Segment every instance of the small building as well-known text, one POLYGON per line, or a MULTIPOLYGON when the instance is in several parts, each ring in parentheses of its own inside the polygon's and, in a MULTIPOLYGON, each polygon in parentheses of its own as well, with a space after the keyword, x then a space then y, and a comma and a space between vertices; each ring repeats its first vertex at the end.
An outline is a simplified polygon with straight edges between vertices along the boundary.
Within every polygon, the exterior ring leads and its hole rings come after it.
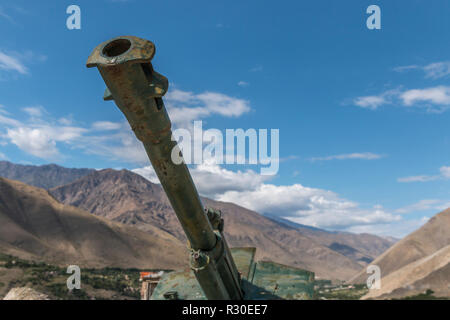
POLYGON ((140 272, 140 281, 142 282, 141 291, 141 300, 150 300, 150 298, 154 290, 164 273, 164 271, 159 271, 161 272, 140 272))

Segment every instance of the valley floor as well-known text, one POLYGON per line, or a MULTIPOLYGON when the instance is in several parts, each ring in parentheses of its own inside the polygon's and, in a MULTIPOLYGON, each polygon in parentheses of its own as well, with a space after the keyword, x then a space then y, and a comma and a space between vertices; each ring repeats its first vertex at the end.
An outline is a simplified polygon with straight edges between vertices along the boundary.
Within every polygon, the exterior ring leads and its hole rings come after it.
MULTIPOLYGON (((28 261, 0 253, 0 301, 13 288, 28 287, 46 295, 52 300, 139 300, 141 284, 139 280, 139 272, 142 270, 134 269, 107 268, 99 269, 82 269, 81 282, 81 289, 72 291, 67 290, 66 282, 70 274, 66 274, 66 268, 52 265, 41 262, 28 261)), ((335 284, 328 280, 321 280, 316 282, 315 291, 315 300, 358 300, 368 292, 367 286, 361 285, 335 284)), ((433 291, 429 290, 421 294, 404 298, 416 300, 445 299, 433 296, 433 291)))
POLYGON ((35 262, 23 260, 7 255, 0 254, 0 300, 8 293, 10 289, 20 287, 28 287, 45 294, 51 299, 56 300, 106 300, 110 299, 117 300, 131 300, 140 299, 140 293, 139 270, 135 269, 103 268, 105 269, 82 269, 81 276, 81 289, 70 292, 67 288, 67 280, 70 275, 66 273, 66 268, 51 265, 41 262, 35 262))

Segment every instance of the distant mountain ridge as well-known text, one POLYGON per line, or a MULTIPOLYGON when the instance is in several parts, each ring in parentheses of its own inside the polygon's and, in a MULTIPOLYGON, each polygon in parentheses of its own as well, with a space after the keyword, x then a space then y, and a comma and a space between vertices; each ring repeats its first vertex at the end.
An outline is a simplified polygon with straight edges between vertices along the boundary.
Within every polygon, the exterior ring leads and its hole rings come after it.
POLYGON ((49 164, 40 166, 16 164, 6 161, 0 161, 0 177, 2 177, 13 180, 17 180, 32 186, 47 189, 66 184, 74 181, 94 171, 94 169, 85 169, 67 168, 59 166, 55 164, 49 164))
MULTIPOLYGON (((304 228, 312 230, 321 231, 325 231, 325 230, 315 227, 301 224, 297 223, 291 221, 277 216, 272 214, 263 213, 262 215, 272 220, 283 224, 290 227, 297 229, 302 229, 304 228)), ((337 231, 329 231, 328 232, 334 233, 337 231)))
POLYGON ((399 240, 391 237, 385 238, 365 233, 361 234, 355 234, 347 232, 329 231, 305 225, 295 223, 282 218, 269 215, 269 218, 289 226, 298 230, 303 234, 311 238, 325 246, 354 260, 363 264, 368 264, 399 240))
MULTIPOLYGON (((259 257, 315 271, 321 277, 332 277, 336 279, 347 279, 366 263, 391 245, 393 243, 378 237, 372 236, 384 244, 378 253, 368 255, 357 249, 349 248, 350 241, 347 235, 335 235, 331 238, 332 233, 318 229, 305 227, 313 236, 306 235, 304 230, 288 226, 231 203, 226 203, 203 198, 204 205, 222 210, 225 221, 225 233, 232 246, 257 246, 259 257), (333 242, 347 248, 344 253, 352 252, 347 256, 338 250, 333 250, 333 242), (331 240, 322 241, 319 236, 314 235, 318 232, 329 235, 331 240), (346 239, 341 245, 342 239, 346 239)), ((63 203, 77 206, 96 215, 135 226, 144 231, 150 226, 156 226, 185 242, 185 236, 166 196, 160 185, 153 184, 144 178, 132 172, 125 170, 118 171, 109 169, 94 172, 67 185, 54 188, 49 191, 54 197, 63 203)), ((349 236, 358 238, 358 234, 349 236)))
MULTIPOLYGON (((16 165, 5 161, 0 161, 0 175, 12 177, 49 188, 48 191, 0 177, 0 252, 14 255, 26 259, 44 260, 60 264, 74 262, 94 266, 108 266, 154 268, 181 268, 187 265, 187 255, 184 242, 186 238, 166 196, 161 187, 128 170, 69 169, 55 165, 33 166, 16 165)), ((355 283, 365 283, 368 276, 365 267, 368 263, 378 265, 382 273, 382 290, 369 291, 364 299, 397 298, 421 293, 431 288, 437 296, 450 296, 450 208, 433 217, 423 226, 400 241, 394 238, 325 230, 292 222, 274 215, 264 216, 231 203, 220 202, 201 197, 204 205, 220 209, 224 213, 226 236, 232 246, 254 246, 258 248, 258 259, 271 260, 314 271, 319 278, 346 280, 355 283)))
POLYGON ((155 227, 144 232, 123 224, 113 222, 93 215, 78 208, 63 205, 50 196, 46 190, 30 186, 20 182, 7 179, 0 177, 0 252, 8 254, 29 260, 46 261, 57 265, 66 264, 75 264, 81 267, 102 267, 106 266, 128 268, 179 268, 185 266, 187 262, 186 248, 179 241, 169 234, 155 227))
MULTIPOLYGON (((275 216, 266 217, 236 205, 202 198, 205 206, 212 206, 224 211, 227 236, 232 246, 255 246, 259 248, 258 253, 259 257, 297 266, 314 271, 320 276, 343 280, 350 278, 363 266, 374 259, 394 243, 394 240, 363 234, 356 234, 328 231, 308 226, 299 225, 275 216)), ((16 165, 2 160, 0 174, 50 189, 50 194, 60 202, 75 206, 104 218, 136 227, 145 232, 154 232, 155 228, 167 233, 184 242, 186 238, 166 196, 160 185, 155 185, 144 178, 127 170, 118 170, 71 169, 55 165, 33 166, 16 165)))

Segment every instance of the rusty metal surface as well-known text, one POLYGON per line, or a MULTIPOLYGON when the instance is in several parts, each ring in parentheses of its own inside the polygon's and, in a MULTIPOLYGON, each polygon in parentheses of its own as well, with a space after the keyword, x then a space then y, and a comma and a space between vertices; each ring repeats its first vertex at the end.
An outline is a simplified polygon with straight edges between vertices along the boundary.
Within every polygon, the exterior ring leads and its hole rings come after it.
POLYGON ((116 65, 129 62, 142 63, 150 62, 154 56, 155 52, 155 46, 151 41, 133 36, 120 36, 101 43, 95 48, 89 57, 86 64, 88 68, 100 65, 110 65, 114 64, 116 65), (124 44, 121 47, 126 50, 119 54, 120 51, 112 52, 108 54, 107 49, 106 51, 108 45, 117 41, 123 41, 124 44), (130 43, 128 49, 126 49, 128 40, 130 43))
MULTIPOLYGON (((151 61, 155 52, 155 45, 150 41, 131 36, 121 36, 102 43, 94 49, 87 62, 87 67, 97 67, 107 87, 104 96, 104 100, 113 100, 125 116, 136 136, 143 144, 154 169, 169 200, 185 232, 190 244, 191 252, 191 265, 195 272, 196 277, 206 296, 210 299, 243 299, 239 276, 224 238, 219 230, 214 230, 206 213, 189 171, 183 159, 176 141, 172 140, 171 122, 162 99, 168 88, 168 80, 154 70, 151 61)), ((219 215, 215 220, 220 221, 219 215)))
POLYGON ((312 297, 314 273, 270 262, 254 262, 255 248, 238 248, 230 250, 222 233, 224 225, 220 212, 213 210, 205 211, 186 164, 182 160, 182 156, 176 141, 172 140, 171 123, 162 99, 168 88, 168 80, 154 70, 151 61, 155 53, 155 45, 150 41, 130 36, 122 36, 102 43, 94 49, 87 62, 87 67, 97 67, 107 86, 104 96, 104 100, 113 100, 124 114, 136 136, 143 144, 155 171, 185 232, 190 243, 192 271, 165 273, 154 291, 152 299, 227 299, 307 299, 312 297), (175 150, 182 162, 174 163, 172 155, 175 150))
MULTIPOLYGON (((243 299, 250 300, 277 300, 281 299, 294 300, 308 300, 313 298, 314 292, 314 273, 304 270, 283 265, 272 262, 262 261, 254 262, 255 248, 232 248, 231 251, 239 271, 242 275, 242 287, 245 294, 243 299)), ((163 276, 155 289, 151 299, 154 300, 165 300, 164 294, 168 292, 177 292, 178 299, 187 300, 202 300, 206 299, 201 288, 198 284, 192 271, 181 271, 169 273, 163 276)))
POLYGON ((104 97, 105 100, 114 100, 127 119, 137 138, 142 141, 160 181, 186 233, 188 239, 194 249, 213 249, 216 243, 216 237, 208 220, 203 211, 204 209, 187 167, 184 163, 176 165, 171 160, 172 151, 177 145, 176 141, 171 141, 171 123, 161 97, 165 94, 168 86, 168 81, 154 71, 150 62, 154 54, 155 46, 150 41, 130 36, 121 36, 102 43, 94 49, 87 62, 88 67, 97 67, 107 86, 104 97), (118 41, 126 41, 130 42, 130 47, 124 51, 118 50, 105 54, 105 49, 118 41), (163 84, 160 90, 155 89, 158 83, 163 84))

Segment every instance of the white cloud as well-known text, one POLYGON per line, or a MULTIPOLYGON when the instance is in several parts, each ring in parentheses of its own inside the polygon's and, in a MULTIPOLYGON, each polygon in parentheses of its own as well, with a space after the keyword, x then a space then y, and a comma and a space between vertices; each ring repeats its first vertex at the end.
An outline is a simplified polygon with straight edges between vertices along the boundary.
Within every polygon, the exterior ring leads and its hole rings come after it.
POLYGON ((143 168, 138 168, 131 170, 133 172, 140 175, 145 178, 151 182, 156 184, 160 184, 160 182, 157 176, 155 171, 151 165, 150 166, 142 167, 143 168))
POLYGON ((122 123, 106 121, 97 121, 92 124, 92 128, 95 130, 107 131, 108 130, 116 130, 120 129, 123 125, 122 123))
MULTIPOLYGON (((141 142, 136 139, 128 123, 124 122, 98 121, 87 127, 75 127, 71 116, 61 118, 58 120, 52 119, 42 106, 35 106, 21 109, 31 117, 26 121, 20 121, 9 116, 4 107, 0 108, 0 134, 0 138, 5 139, 27 153, 46 159, 52 159, 61 156, 58 149, 58 143, 64 143, 73 148, 81 149, 88 154, 93 154, 115 160, 141 165, 148 163, 148 158, 141 142)), ((190 120, 216 115, 228 117, 237 117, 250 110, 248 101, 231 97, 220 93, 208 92, 197 94, 175 89, 168 94, 166 100, 174 125, 183 125, 189 128, 190 120)))
POLYGON ((441 62, 433 63, 423 67, 423 69, 425 73, 427 78, 437 79, 440 78, 444 77, 450 74, 450 61, 444 61, 446 62, 441 62))
POLYGON ((35 53, 29 50, 23 52, 1 51, 0 49, 0 72, 1 80, 16 79, 18 74, 22 75, 26 75, 30 73, 29 70, 28 65, 45 62, 47 60, 47 56, 35 53))
POLYGON ((417 202, 395 210, 395 213, 404 214, 406 214, 414 212, 420 212, 430 210, 432 210, 434 213, 442 211, 450 207, 450 200, 436 199, 424 199, 417 202))
POLYGON ((171 120, 174 124, 178 124, 179 126, 184 127, 188 126, 192 121, 201 119, 206 117, 210 115, 210 113, 207 109, 199 107, 181 107, 171 108, 169 103, 167 104, 168 108, 168 112, 171 120))
POLYGON ((273 215, 277 215, 295 222, 321 228, 345 230, 353 226, 387 223, 400 220, 402 217, 386 212, 381 206, 376 206, 366 209, 361 208, 357 203, 343 199, 333 192, 320 189, 305 187, 299 184, 284 186, 278 186, 270 184, 261 184, 259 188, 243 192, 229 191, 218 197, 219 200, 233 202, 262 213, 268 213, 273 215))
POLYGON ((250 190, 254 190, 260 186, 265 181, 269 180, 271 177, 265 175, 261 175, 252 170, 240 171, 242 170, 234 171, 228 170, 213 164, 203 164, 195 167, 191 172, 195 183, 198 187, 199 191, 202 195, 216 198, 226 192, 233 191, 238 192, 250 190))
POLYGON ((120 129, 115 131, 111 131, 106 134, 97 133, 94 135, 85 135, 82 140, 80 140, 76 147, 84 150, 88 154, 93 154, 101 156, 107 159, 125 162, 132 164, 144 165, 149 162, 148 157, 142 144, 134 135, 128 124, 126 124, 120 129))
POLYGON ((0 160, 7 160, 8 158, 7 157, 4 153, 0 152, 0 160))
POLYGON ((59 156, 59 153, 56 147, 56 141, 51 138, 44 130, 28 128, 23 128, 7 129, 7 136, 13 144, 14 144, 24 151, 35 156, 49 160, 53 159, 55 157, 59 156))
MULTIPOLYGON (((377 224, 387 224, 400 220, 401 216, 395 215, 385 211, 380 205, 367 209, 361 208, 357 203, 343 199, 333 192, 321 189, 305 187, 299 184, 279 186, 265 183, 269 179, 250 170, 245 172, 234 172, 215 165, 207 165, 205 166, 198 166, 190 170, 194 181, 201 195, 208 196, 220 201, 232 202, 255 211, 279 216, 292 221, 321 228, 347 230, 353 227, 377 224)), ((150 166, 133 170, 135 172, 145 177, 154 183, 159 183, 153 168, 150 166)))
POLYGON ((425 216, 417 219, 410 219, 406 220, 404 219, 394 222, 387 224, 378 224, 368 225, 352 226, 347 229, 348 232, 359 233, 363 233, 376 234, 380 236, 392 236, 400 239, 404 237, 424 225, 429 219, 429 217, 425 216))
POLYGON ((279 162, 283 162, 299 159, 300 157, 296 155, 292 155, 288 156, 279 158, 279 162))
MULTIPOLYGON (((213 165, 197 166, 190 170, 194 181, 201 195, 208 196, 220 201, 232 202, 260 213, 267 213, 285 218, 295 222, 322 228, 346 230, 351 227, 356 226, 376 224, 385 224, 400 220, 400 216, 386 212, 380 205, 367 209, 361 209, 357 203, 343 199, 333 192, 320 189, 305 187, 299 184, 279 186, 265 183, 269 177, 260 175, 251 170, 234 172, 212 164, 213 165)), ((155 183, 159 183, 152 166, 132 170, 155 183)))
POLYGON ((357 97, 353 100, 353 104, 360 107, 375 110, 383 105, 391 104, 400 105, 404 107, 415 107, 424 108, 431 113, 439 113, 447 110, 450 106, 450 86, 436 86, 438 87, 433 87, 421 89, 413 89, 401 91, 399 90, 391 90, 384 92, 379 95, 357 97))
POLYGON ((214 115, 218 115, 226 117, 238 117, 245 113, 249 112, 251 109, 248 101, 241 99, 232 97, 221 93, 211 92, 206 92, 198 94, 191 92, 175 89, 170 91, 169 91, 165 97, 168 112, 173 123, 186 127, 189 122, 190 124, 193 120, 197 120, 214 115))
MULTIPOLYGON (((261 175, 252 170, 243 171, 239 170, 237 172, 225 169, 211 162, 195 166, 189 170, 200 195, 215 198, 229 191, 237 191, 237 192, 257 189, 263 182, 270 179, 272 177, 261 175)), ((134 169, 132 171, 146 178, 153 183, 160 183, 152 166, 146 166, 146 167, 134 169)))
POLYGON ((9 138, 10 142, 14 144, 22 150, 37 157, 49 160, 53 160, 56 158, 61 157, 56 146, 56 142, 70 142, 81 137, 86 130, 82 128, 72 127, 53 127, 47 126, 33 127, 23 126, 18 128, 7 129, 6 137, 9 138))
POLYGON ((2 113, 7 115, 0 114, 0 123, 4 125, 0 130, 0 137, 6 140, 4 143, 11 143, 15 145, 23 151, 34 156, 45 159, 55 161, 61 157, 57 147, 57 142, 68 143, 72 143, 83 136, 88 130, 84 128, 72 126, 65 126, 57 125, 41 117, 48 114, 42 106, 24 108, 21 110, 31 116, 28 121, 20 121, 11 117, 4 109, 2 113))
MULTIPOLYGON (((5 116, 1 114, 0 115, 0 124, 2 124, 8 126, 19 126, 21 123, 18 121, 12 118, 5 116)), ((6 112, 1 112, 4 113, 6 112)))
POLYGON ((373 110, 377 110, 380 106, 392 103, 392 98, 399 94, 399 90, 397 89, 391 89, 393 90, 388 90, 378 95, 363 96, 355 98, 352 103, 362 108, 373 110))
POLYGON ((443 62, 438 62, 427 64, 429 65, 421 66, 418 65, 402 66, 394 68, 394 71, 398 72, 402 72, 416 69, 421 70, 425 73, 425 78, 437 79, 445 77, 449 75, 450 75, 450 61, 441 61, 443 62))
POLYGON ((245 87, 249 86, 249 83, 245 81, 240 81, 236 84, 241 87, 245 87))
POLYGON ((450 179, 450 166, 442 166, 440 169, 440 173, 442 177, 446 179, 450 179))
POLYGON ((406 183, 415 182, 425 182, 446 179, 450 179, 450 166, 442 166, 440 169, 440 173, 436 175, 422 175, 414 176, 402 177, 397 179, 398 182, 406 183))
POLYGON ((28 72, 27 68, 25 66, 20 60, 13 56, 0 51, 0 69, 8 71, 16 71, 20 73, 21 74, 27 74, 28 72))
POLYGON ((442 200, 434 199, 423 199, 425 200, 420 200, 420 201, 410 205, 398 209, 394 212, 402 214, 414 212, 427 210, 440 208, 441 207, 443 202, 442 200))
POLYGON ((172 89, 174 90, 170 90, 165 96, 165 99, 168 99, 169 101, 182 102, 187 103, 191 103, 196 100, 195 99, 195 95, 193 92, 185 91, 177 89, 172 89))
POLYGON ((414 182, 422 182, 433 181, 439 179, 439 176, 434 176, 421 175, 417 176, 411 176, 399 178, 396 180, 399 182, 405 183, 414 182))
MULTIPOLYGON (((213 92, 206 92, 198 94, 192 92, 175 89, 168 92, 165 98, 165 103, 172 122, 177 127, 192 129, 192 121, 216 115, 227 117, 237 117, 249 111, 250 107, 248 101, 228 96, 224 94, 213 92)), ((112 131, 107 134, 98 134, 86 138, 86 144, 90 148, 86 148, 86 152, 103 156, 113 159, 141 165, 148 163, 148 158, 142 143, 138 141, 127 123, 116 123, 101 121, 93 124, 92 128, 95 130, 112 131)))
POLYGON ((62 125, 71 125, 73 124, 73 120, 71 116, 67 117, 63 117, 57 120, 58 123, 62 125))
POLYGON ((440 86, 436 87, 423 89, 418 89, 408 90, 402 93, 400 97, 402 101, 405 106, 411 106, 418 102, 424 102, 439 105, 450 105, 450 87, 440 86))
POLYGON ((220 93, 208 92, 197 95, 198 100, 202 102, 208 110, 209 110, 213 113, 228 117, 236 117, 240 116, 245 113, 250 111, 250 107, 248 101, 231 97, 220 93))
POLYGON ((379 159, 383 157, 383 155, 367 152, 365 153, 356 153, 344 154, 334 155, 322 157, 317 157, 311 158, 311 161, 321 161, 340 160, 358 159, 365 160, 372 160, 379 159))
POLYGON ((418 65, 410 65, 406 66, 403 66, 395 67, 393 70, 397 72, 402 72, 406 71, 413 70, 420 68, 418 65))
MULTIPOLYGON (((297 223, 333 230, 337 230, 360 233, 365 232, 375 234, 401 237, 413 231, 426 222, 427 218, 412 220, 404 220, 401 214, 413 211, 419 211, 428 205, 436 210, 446 204, 442 201, 425 200, 418 204, 399 209, 391 213, 385 210, 382 206, 378 205, 365 209, 361 208, 359 204, 339 197, 336 193, 321 189, 311 188, 298 184, 279 186, 267 183, 267 177, 263 177, 252 171, 240 172, 234 172, 212 164, 202 167, 198 166, 190 169, 194 181, 200 194, 221 201, 232 202, 260 213, 266 213, 279 216, 297 223)), ((160 183, 152 167, 148 166, 132 170, 148 179, 154 183, 160 183)))
POLYGON ((358 97, 354 100, 354 104, 360 107, 369 109, 374 110, 378 108, 380 106, 387 103, 386 99, 382 96, 366 96, 362 97, 358 97))
POLYGON ((42 117, 45 112, 46 114, 46 109, 41 106, 31 106, 33 107, 29 107, 23 108, 23 111, 30 115, 32 117, 42 117))

